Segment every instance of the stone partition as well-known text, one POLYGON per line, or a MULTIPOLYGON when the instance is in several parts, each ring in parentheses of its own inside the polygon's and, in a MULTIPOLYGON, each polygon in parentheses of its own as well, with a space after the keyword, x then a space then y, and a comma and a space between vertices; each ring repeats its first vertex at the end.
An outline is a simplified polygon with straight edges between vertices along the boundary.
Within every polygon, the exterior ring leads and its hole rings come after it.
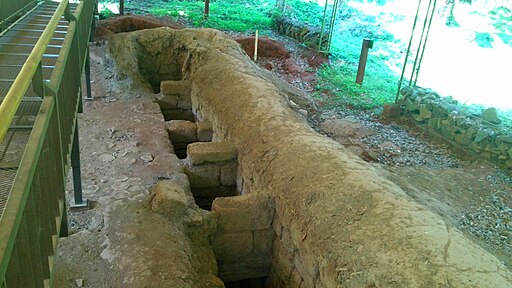
POLYGON ((219 270, 219 277, 225 282, 236 281, 245 279, 265 277, 268 275, 271 265, 272 242, 274 238, 274 231, 272 228, 272 222, 275 210, 273 200, 269 195, 262 193, 252 193, 254 194, 225 198, 218 198, 213 202, 212 209, 213 217, 218 220, 217 231, 212 240, 212 246, 216 256, 219 270))
POLYGON ((441 97, 439 94, 432 90, 419 87, 407 87, 400 90, 405 100, 399 104, 403 105, 405 114, 410 116, 420 124, 424 124, 433 129, 447 139, 455 142, 459 145, 470 151, 478 154, 484 158, 492 161, 508 169, 512 169, 512 134, 504 127, 499 125, 501 122, 497 115, 496 109, 492 108, 487 109, 478 115, 471 115, 467 112, 462 111, 459 102, 449 97, 441 97))
POLYGON ((185 172, 189 179, 191 188, 196 202, 201 208, 209 210, 215 198, 236 195, 237 156, 237 152, 236 147, 227 142, 198 142, 187 145, 187 154, 185 172))
POLYGON ((189 81, 179 80, 166 80, 161 82, 160 87, 160 93, 155 96, 155 100, 159 105, 166 120, 186 120, 193 121, 195 118, 192 109, 190 95, 190 85, 189 81))
MULTIPOLYGON (((440 216, 414 201, 399 187, 382 176, 378 170, 354 155, 338 143, 315 132, 289 104, 289 85, 255 65, 237 43, 221 32, 209 29, 186 29, 178 31, 163 28, 116 35, 110 45, 124 47, 131 51, 155 51, 152 45, 180 51, 179 55, 188 55, 181 63, 182 78, 190 83, 192 108, 197 118, 212 124, 215 141, 227 142, 236 147, 239 176, 236 180, 249 196, 263 194, 273 199, 275 210, 272 225, 275 234, 268 283, 270 287, 334 287, 512 287, 512 273, 492 255, 475 244, 440 216)), ((125 54, 117 54, 117 66, 137 79, 140 72, 134 69, 133 61, 124 61, 125 54)), ((252 231, 253 243, 246 232, 244 243, 252 248, 241 248, 246 253, 254 251, 254 236, 252 231)), ((251 207, 240 206, 248 215, 251 207)), ((226 239, 213 245, 217 246, 232 240, 226 239)), ((192 173, 188 172, 192 184, 195 180, 192 173)), ((131 55, 142 61, 146 57, 131 55)))

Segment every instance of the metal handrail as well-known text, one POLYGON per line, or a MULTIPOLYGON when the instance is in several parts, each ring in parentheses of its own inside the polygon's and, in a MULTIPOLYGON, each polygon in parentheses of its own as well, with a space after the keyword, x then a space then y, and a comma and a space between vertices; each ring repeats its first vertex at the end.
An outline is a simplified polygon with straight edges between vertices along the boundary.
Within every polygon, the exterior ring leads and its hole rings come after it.
MULTIPOLYGON (((56 252, 59 236, 67 236, 67 220, 65 196, 69 164, 70 148, 77 138, 77 116, 81 101, 81 77, 85 64, 95 4, 96 0, 81 0, 71 15, 69 0, 58 6, 51 21, 63 15, 70 22, 50 80, 46 82, 42 75, 41 58, 33 56, 32 62, 27 61, 23 68, 26 74, 19 74, 18 78, 32 84, 35 93, 43 98, 19 165, 3 213, 0 217, 0 288, 26 288, 53 287, 56 252)), ((27 92, 28 85, 20 85, 21 92, 10 94, 21 97, 27 92)), ((38 56, 38 49, 34 48, 31 54, 38 56)), ((40 38, 52 38, 46 32, 40 38)), ((47 28, 51 30, 53 25, 47 28)))
POLYGON ((0 144, 4 141, 5 137, 23 98, 27 91, 30 85, 29 79, 33 78, 40 64, 44 54, 51 40, 52 36, 56 30, 61 18, 69 7, 69 0, 62 0, 53 16, 29 56, 22 68, 18 76, 10 88, 4 99, 0 105, 0 144))

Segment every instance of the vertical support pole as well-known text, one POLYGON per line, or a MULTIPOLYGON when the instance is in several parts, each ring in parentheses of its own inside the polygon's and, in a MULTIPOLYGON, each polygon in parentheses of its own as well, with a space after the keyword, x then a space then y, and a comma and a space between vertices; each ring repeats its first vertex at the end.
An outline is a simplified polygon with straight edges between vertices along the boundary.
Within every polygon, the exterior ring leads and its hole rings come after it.
POLYGON ((362 45, 358 68, 356 80, 356 83, 361 84, 363 83, 366 65, 368 54, 368 50, 372 48, 373 48, 373 40, 365 39, 364 38, 362 45))
POLYGON ((399 96, 405 72, 407 65, 409 55, 412 44, 414 37, 414 33, 417 23, 419 13, 421 5, 422 0, 419 0, 414 21, 408 46, 406 53, 403 67, 400 79, 398 85, 397 91, 395 99, 395 103, 399 102, 398 101, 399 96))
POLYGON ((328 5, 328 1, 327 0, 325 4, 323 16, 322 23, 319 40, 318 44, 317 51, 322 52, 323 52, 323 48, 322 46, 324 34, 326 18, 328 5))
POLYGON ((81 177, 80 164, 79 137, 78 122, 78 118, 75 123, 75 131, 72 145, 71 154, 71 162, 73 178, 74 198, 74 203, 72 203, 70 207, 72 211, 73 210, 87 209, 89 205, 87 199, 83 199, 82 190, 81 177))
POLYGON ((413 85, 416 85, 418 78, 419 73, 420 71, 421 65, 425 51, 428 39, 431 26, 434 15, 437 2, 437 0, 434 0, 433 7, 433 8, 430 15, 429 16, 430 20, 429 18, 428 28, 426 34, 424 43, 422 49, 418 64, 416 75, 413 81, 413 85))
POLYGON ((210 11, 210 0, 205 0, 204 5, 205 5, 204 8, 204 18, 207 19, 208 19, 210 11))
POLYGON ((41 62, 39 62, 36 69, 35 73, 32 79, 32 83, 33 91, 37 96, 44 97, 44 81, 41 62))
POLYGON ((85 70, 86 86, 87 94, 86 99, 88 100, 92 100, 93 98, 92 93, 91 82, 91 78, 90 59, 90 53, 89 49, 87 49, 85 57, 85 70))
POLYGON ((124 0, 120 0, 119 7, 119 11, 120 15, 124 15, 125 2, 124 0))
POLYGON ((409 83, 409 86, 413 86, 413 80, 415 77, 416 71, 417 73, 416 68, 418 64, 419 55, 420 55, 419 51, 420 51, 422 46, 423 46, 424 37, 427 26, 428 17, 430 10, 432 2, 432 0, 429 0, 427 10, 421 32, 420 39, 417 50, 415 58, 413 63, 413 67, 409 83))
POLYGON ((256 30, 255 36, 254 53, 254 61, 257 61, 258 49, 258 30, 256 30))

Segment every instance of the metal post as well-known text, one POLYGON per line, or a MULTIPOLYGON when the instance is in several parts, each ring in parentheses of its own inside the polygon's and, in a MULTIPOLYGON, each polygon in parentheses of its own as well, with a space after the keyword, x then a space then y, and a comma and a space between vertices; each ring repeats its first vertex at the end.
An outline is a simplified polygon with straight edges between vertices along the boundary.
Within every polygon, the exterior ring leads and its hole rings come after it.
POLYGON ((87 199, 83 199, 82 194, 81 174, 80 167, 80 154, 79 141, 78 118, 75 125, 75 131, 72 145, 71 154, 71 162, 73 178, 74 199, 74 203, 70 205, 71 210, 80 210, 89 208, 89 202, 87 199))
POLYGON ((395 101, 395 103, 397 103, 402 83, 406 68, 411 46, 413 41, 415 28, 416 28, 418 17, 421 5, 422 0, 419 0, 418 5, 416 12, 415 19, 413 25, 409 42, 406 54, 402 71, 400 79, 398 85, 395 101))
POLYGON ((90 52, 88 48, 87 50, 85 60, 85 68, 86 88, 87 92, 86 99, 88 100, 92 100, 93 98, 92 93, 91 82, 91 78, 90 59, 90 52))
POLYGON ((416 85, 418 78, 419 73, 421 66, 421 65, 425 51, 426 46, 428 39, 431 26, 434 15, 437 2, 437 0, 434 0, 433 8, 431 12, 429 22, 428 27, 425 38, 424 45, 423 45, 420 57, 418 64, 416 75, 414 79, 414 85, 416 85))
POLYGON ((327 47, 325 55, 329 55, 331 47, 332 40, 332 36, 335 28, 335 24, 337 12, 339 4, 339 0, 334 0, 333 9, 331 14, 331 18, 329 30, 328 35, 327 47))
POLYGON ((423 44, 424 38, 425 33, 427 26, 428 17, 432 3, 432 0, 429 0, 429 1, 426 14, 423 25, 422 31, 420 37, 420 41, 419 41, 415 59, 414 59, 412 72, 410 77, 409 86, 413 86, 413 80, 415 76, 416 72, 416 68, 418 64, 419 55, 420 55, 419 51, 420 51, 423 44))
POLYGON ((361 53, 360 56, 359 63, 356 80, 356 83, 361 84, 362 84, 364 77, 366 65, 368 54, 368 50, 373 48, 373 40, 365 39, 364 38, 362 45, 361 53))
POLYGON ((322 50, 322 45, 324 34, 325 25, 327 12, 328 5, 328 1, 326 1, 324 9, 322 24, 320 33, 320 37, 319 39, 317 51, 321 52, 322 50))

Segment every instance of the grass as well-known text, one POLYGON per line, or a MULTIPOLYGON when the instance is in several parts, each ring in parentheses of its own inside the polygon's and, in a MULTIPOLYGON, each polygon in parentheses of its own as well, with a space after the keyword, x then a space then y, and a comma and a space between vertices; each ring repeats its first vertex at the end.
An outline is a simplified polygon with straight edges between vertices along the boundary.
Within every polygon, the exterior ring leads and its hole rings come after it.
POLYGON ((195 27, 213 28, 221 30, 226 30, 240 32, 249 32, 257 30, 270 30, 271 21, 271 17, 274 7, 267 1, 251 0, 253 1, 231 1, 215 1, 210 3, 210 13, 207 19, 204 16, 204 2, 180 1, 169 2, 159 7, 150 9, 151 13, 156 16, 169 16, 177 20, 182 17, 187 20, 195 27))
POLYGON ((367 67, 367 72, 362 85, 355 83, 357 70, 357 66, 344 63, 326 65, 321 67, 318 72, 318 81, 316 97, 322 104, 329 108, 335 107, 341 105, 364 110, 380 108, 383 104, 394 101, 397 85, 395 77, 391 78, 384 74, 379 73, 372 67, 367 67))
MULTIPOLYGON (((331 53, 334 59, 340 59, 330 66, 323 66, 318 73, 319 84, 318 89, 322 91, 328 90, 333 91, 320 100, 331 106, 346 105, 358 109, 373 109, 381 107, 384 103, 394 102, 398 80, 398 75, 389 68, 388 64, 392 55, 386 51, 390 45, 397 42, 393 35, 372 24, 376 22, 375 16, 364 15, 359 11, 349 6, 343 5, 340 10, 338 18, 340 22, 340 28, 334 36, 332 43, 331 53), (365 77, 362 85, 355 83, 362 42, 363 39, 370 39, 375 41, 373 47, 369 52, 365 73, 365 77), (358 18, 357 22, 353 20, 354 15, 358 18)), ((321 93, 316 96, 322 98, 321 93)))

